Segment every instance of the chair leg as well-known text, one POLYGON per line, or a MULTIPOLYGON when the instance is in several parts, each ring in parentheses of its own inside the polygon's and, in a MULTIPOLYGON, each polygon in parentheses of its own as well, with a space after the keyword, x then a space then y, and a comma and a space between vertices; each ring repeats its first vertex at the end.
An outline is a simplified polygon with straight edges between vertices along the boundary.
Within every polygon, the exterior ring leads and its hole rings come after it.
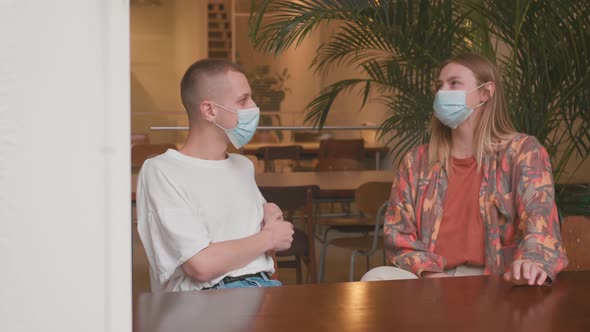
POLYGON ((323 281, 325 274, 326 259, 327 251, 327 247, 328 247, 330 243, 327 239, 327 235, 326 237, 323 243, 322 242, 322 247, 320 255, 320 259, 318 271, 318 276, 317 280, 319 284, 323 281))
POLYGON ((355 257, 358 252, 357 250, 353 250, 351 254, 350 260, 349 271, 349 280, 350 282, 354 281, 355 260, 355 257))
POLYGON ((366 255, 366 270, 368 273, 370 266, 370 256, 368 255, 366 255))
POLYGON ((321 244, 322 242, 322 247, 320 255, 320 259, 317 274, 317 282, 320 283, 323 281, 324 274, 325 272, 326 256, 327 246, 329 245, 328 238, 328 234, 332 228, 328 227, 324 232, 322 237, 320 240, 321 244))
POLYGON ((296 280, 297 284, 301 284, 302 283, 302 279, 301 262, 301 258, 298 256, 295 257, 296 263, 296 280))
POLYGON ((332 228, 329 226, 327 226, 327 227, 323 233, 321 240, 322 243, 326 243, 327 242, 328 234, 332 228))

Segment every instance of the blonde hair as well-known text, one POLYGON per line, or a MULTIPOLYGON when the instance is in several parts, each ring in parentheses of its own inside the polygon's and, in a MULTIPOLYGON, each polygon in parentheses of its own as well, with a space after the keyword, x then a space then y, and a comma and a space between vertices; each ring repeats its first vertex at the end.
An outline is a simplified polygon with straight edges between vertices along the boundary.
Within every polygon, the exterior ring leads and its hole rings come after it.
MULTIPOLYGON (((502 84, 498 70, 490 61, 478 55, 472 54, 464 54, 447 60, 441 65, 440 70, 450 63, 455 63, 466 67, 473 72, 478 85, 488 82, 495 82, 495 92, 486 103, 481 106, 478 115, 478 120, 474 130, 474 136, 475 158, 479 169, 481 169, 484 157, 493 153, 516 134, 516 132, 506 105, 502 84)), ((431 135, 429 149, 429 164, 432 165, 438 161, 450 172, 449 163, 451 151, 451 129, 440 122, 434 115, 431 120, 430 131, 431 135)))

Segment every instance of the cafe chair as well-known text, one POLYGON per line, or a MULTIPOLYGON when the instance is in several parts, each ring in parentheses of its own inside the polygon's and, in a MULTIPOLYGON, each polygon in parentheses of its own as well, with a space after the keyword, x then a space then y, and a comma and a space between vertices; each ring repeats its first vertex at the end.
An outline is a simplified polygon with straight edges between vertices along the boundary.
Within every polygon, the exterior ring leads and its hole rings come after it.
POLYGON ((383 216, 389 199, 392 183, 390 182, 368 182, 360 186, 355 193, 355 203, 359 211, 360 215, 356 217, 338 218, 319 218, 315 224, 326 227, 320 239, 322 246, 320 254, 318 282, 321 282, 324 278, 327 250, 328 246, 333 245, 337 247, 351 249, 349 272, 349 280, 354 281, 354 270, 355 256, 362 255, 366 257, 367 272, 369 270, 370 258, 378 249, 382 249, 382 240, 380 240, 380 235, 383 222, 383 216), (336 231, 344 235, 328 240, 328 236, 331 231, 336 231))
POLYGON ((138 172, 145 160, 156 156, 165 153, 169 149, 176 149, 176 145, 169 143, 163 144, 140 144, 132 146, 131 151, 131 163, 133 172, 138 172))
POLYGON ((586 216, 569 216, 564 219, 561 230, 562 240, 565 247, 569 263, 565 270, 568 271, 573 271, 590 270, 590 217, 586 216))
POLYGON ((356 160, 360 162, 363 161, 364 155, 364 139, 327 139, 320 141, 318 153, 318 161, 321 161, 325 159, 330 159, 343 158, 356 160))
POLYGON ((276 172, 276 161, 286 161, 291 163, 291 168, 296 170, 299 166, 299 163, 302 151, 302 147, 299 145, 291 145, 287 146, 264 146, 259 148, 256 152, 256 157, 260 160, 264 160, 264 172, 276 172))
POLYGON ((340 171, 356 171, 364 169, 363 165, 358 161, 354 159, 342 158, 333 158, 329 159, 319 159, 317 164, 315 170, 319 172, 340 171))
MULTIPOLYGON (((317 164, 315 168, 315 172, 328 172, 351 171, 359 171, 364 169, 363 165, 358 161, 353 159, 341 158, 336 158, 334 159, 320 159, 317 164)), ((350 203, 350 198, 345 200, 340 200, 336 201, 332 200, 329 203, 329 208, 331 212, 334 212, 334 203, 339 203, 342 213, 349 215, 351 210, 350 203)), ((322 201, 317 203, 323 203, 322 201)))
POLYGON ((297 226, 296 220, 303 220, 302 229, 295 227, 295 231, 291 248, 275 253, 278 259, 277 264, 279 268, 295 268, 296 276, 296 280, 299 285, 302 281, 302 270, 301 262, 305 262, 307 269, 307 280, 312 283, 316 282, 317 273, 313 232, 314 228, 314 216, 313 201, 319 192, 319 186, 266 187, 262 186, 258 188, 267 201, 277 204, 283 211, 284 219, 293 223, 297 226))
POLYGON ((383 203, 374 219, 375 219, 375 223, 372 235, 364 235, 366 236, 340 238, 334 239, 331 243, 333 246, 347 248, 355 248, 350 255, 349 272, 349 281, 354 281, 355 263, 355 259, 357 255, 365 256, 366 264, 366 273, 370 268, 370 259, 375 252, 380 251, 383 253, 383 260, 385 266, 385 256, 383 243, 382 232, 386 210, 389 203, 388 201, 383 203))

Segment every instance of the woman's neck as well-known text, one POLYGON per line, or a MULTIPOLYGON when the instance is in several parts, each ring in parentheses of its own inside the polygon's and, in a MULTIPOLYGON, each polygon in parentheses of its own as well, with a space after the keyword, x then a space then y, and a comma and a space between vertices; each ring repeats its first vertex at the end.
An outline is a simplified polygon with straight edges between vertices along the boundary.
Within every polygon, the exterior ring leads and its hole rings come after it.
POLYGON ((475 123, 473 115, 463 123, 456 128, 452 130, 451 145, 451 156, 458 158, 466 158, 471 156, 475 154, 474 139, 474 131, 475 123))

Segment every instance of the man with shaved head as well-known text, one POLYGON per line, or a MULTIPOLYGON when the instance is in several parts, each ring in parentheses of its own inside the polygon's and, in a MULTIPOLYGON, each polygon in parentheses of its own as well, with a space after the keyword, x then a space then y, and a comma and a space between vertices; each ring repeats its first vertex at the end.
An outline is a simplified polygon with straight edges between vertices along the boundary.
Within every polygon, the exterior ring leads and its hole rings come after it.
POLYGON ((223 60, 206 59, 198 61, 190 66, 181 80, 181 99, 189 118, 189 133, 185 143, 178 151, 170 150, 159 156, 146 160, 139 174, 137 194, 138 230, 149 260, 152 291, 186 291, 221 288, 278 286, 281 282, 268 278, 274 271, 274 264, 269 252, 285 250, 291 246, 293 231, 292 224, 283 220, 281 210, 274 204, 265 202, 255 182, 253 163, 243 155, 227 153, 228 143, 239 149, 251 139, 258 124, 259 110, 251 97, 251 89, 243 72, 236 64, 223 60))

